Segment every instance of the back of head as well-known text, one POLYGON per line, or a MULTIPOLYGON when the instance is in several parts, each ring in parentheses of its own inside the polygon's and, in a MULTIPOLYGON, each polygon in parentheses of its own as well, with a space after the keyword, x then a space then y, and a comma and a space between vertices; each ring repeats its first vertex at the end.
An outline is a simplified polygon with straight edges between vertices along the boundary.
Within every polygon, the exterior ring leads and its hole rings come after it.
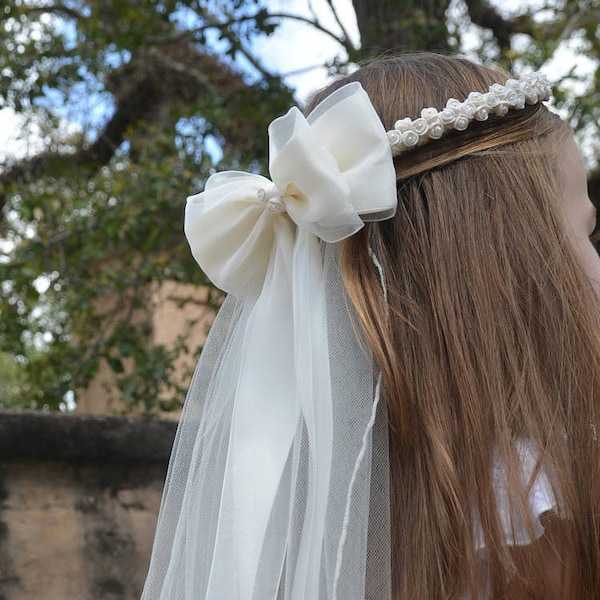
MULTIPOLYGON (((533 592, 527 566, 516 564, 498 506, 498 464, 503 465, 501 487, 507 494, 510 530, 521 530, 530 542, 539 534, 539 523, 529 509, 527 481, 523 481, 521 449, 531 447, 535 469, 549 472, 558 514, 567 515, 572 526, 566 542, 578 573, 569 597, 593 598, 600 588, 599 526, 596 516, 600 494, 600 460, 593 428, 598 424, 600 354, 595 299, 568 238, 556 167, 571 130, 540 103, 452 132, 395 158, 399 208, 395 219, 369 225, 343 243, 342 266, 347 289, 384 377, 390 428, 394 590, 398 597, 438 599, 477 595, 486 586, 495 598, 512 590, 517 598, 533 592), (368 251, 373 248, 384 268, 386 297, 368 251)), ((506 73, 459 58, 428 54, 395 57, 376 61, 328 87, 314 102, 351 80, 362 83, 387 130, 403 117, 417 118, 424 107, 444 108, 449 97, 464 101, 471 91, 485 92, 492 83, 505 83, 506 73)), ((534 546, 529 567, 536 561, 534 546)))

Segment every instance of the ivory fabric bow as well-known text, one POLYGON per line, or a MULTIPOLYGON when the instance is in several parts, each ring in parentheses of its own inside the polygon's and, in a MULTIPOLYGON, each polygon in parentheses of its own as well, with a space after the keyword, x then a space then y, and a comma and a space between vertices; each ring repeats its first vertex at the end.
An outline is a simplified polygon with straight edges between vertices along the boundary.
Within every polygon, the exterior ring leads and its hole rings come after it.
POLYGON ((185 230, 194 256, 204 271, 218 287, 228 292, 242 295, 262 285, 272 252, 274 240, 279 234, 294 238, 294 228, 290 222, 328 242, 337 242, 355 233, 363 226, 363 220, 384 220, 394 215, 396 207, 395 175, 389 143, 384 128, 366 93, 358 83, 349 83, 331 94, 306 118, 295 106, 284 116, 273 121, 269 128, 269 168, 272 181, 255 174, 232 171, 217 173, 209 178, 204 191, 188 199, 185 230))
POLYGON ((244 302, 243 331, 232 334, 231 339, 241 339, 236 377, 229 377, 233 400, 226 463, 221 480, 206 483, 221 492, 216 524, 205 590, 195 590, 198 598, 245 600, 278 598, 281 575, 293 535, 290 517, 299 485, 307 486, 300 540, 294 543, 294 575, 285 583, 292 590, 284 598, 319 598, 320 572, 328 515, 340 513, 330 510, 334 490, 339 497, 347 497, 331 486, 336 424, 332 414, 332 393, 327 321, 327 296, 320 240, 334 244, 361 229, 364 220, 390 219, 396 208, 395 174, 387 134, 364 89, 357 83, 348 84, 330 95, 306 118, 295 108, 269 125, 270 179, 255 174, 230 171, 211 175, 203 192, 187 199, 185 230, 195 259, 216 285, 244 302), (299 467, 300 457, 307 462, 299 467))

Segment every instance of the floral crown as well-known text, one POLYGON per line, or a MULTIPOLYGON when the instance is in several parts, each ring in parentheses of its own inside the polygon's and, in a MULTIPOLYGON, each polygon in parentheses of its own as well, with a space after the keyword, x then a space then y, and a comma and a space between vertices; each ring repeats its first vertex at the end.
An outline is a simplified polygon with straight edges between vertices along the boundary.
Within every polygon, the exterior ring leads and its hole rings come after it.
POLYGON ((464 131, 473 120, 484 121, 491 115, 504 116, 511 110, 523 109, 526 104, 532 105, 550 98, 551 88, 546 76, 541 73, 534 73, 517 79, 510 79, 503 85, 495 83, 489 87, 489 91, 485 93, 471 92, 463 103, 452 97, 447 102, 446 107, 441 110, 431 107, 422 109, 420 118, 413 120, 407 117, 396 122, 393 129, 386 133, 394 156, 441 137, 450 130, 464 131))

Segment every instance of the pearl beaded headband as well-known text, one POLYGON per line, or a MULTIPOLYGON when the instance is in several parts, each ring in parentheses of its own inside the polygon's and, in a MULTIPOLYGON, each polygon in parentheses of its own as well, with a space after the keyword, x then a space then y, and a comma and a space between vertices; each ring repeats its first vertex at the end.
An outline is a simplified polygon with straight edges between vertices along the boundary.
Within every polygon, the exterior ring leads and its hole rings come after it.
POLYGON ((393 156, 397 156, 431 140, 439 139, 450 130, 464 131, 473 120, 484 121, 491 115, 504 116, 511 110, 519 110, 524 108, 526 104, 535 104, 549 99, 551 95, 551 88, 546 76, 540 73, 522 76, 520 80, 510 79, 503 85, 496 83, 490 86, 488 93, 472 92, 463 103, 451 97, 447 102, 446 107, 440 111, 432 107, 424 108, 421 112, 421 117, 413 120, 407 117, 396 122, 393 129, 387 132, 393 156))

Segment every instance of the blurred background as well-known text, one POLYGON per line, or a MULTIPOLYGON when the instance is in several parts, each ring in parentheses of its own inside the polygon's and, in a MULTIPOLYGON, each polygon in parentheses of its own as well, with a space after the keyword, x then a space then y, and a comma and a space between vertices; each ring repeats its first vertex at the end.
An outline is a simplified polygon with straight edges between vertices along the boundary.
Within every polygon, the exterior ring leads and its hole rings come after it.
POLYGON ((456 52, 521 73, 542 69, 554 85, 553 107, 573 126, 588 164, 590 197, 600 203, 600 7, 597 0, 85 0, 0 0, 0 600, 138 599, 145 573, 169 451, 187 385, 222 294, 211 286, 191 258, 182 230, 185 197, 201 190, 209 174, 226 168, 266 172, 268 123, 294 104, 301 106, 325 82, 376 56, 389 52, 425 50, 456 52))

